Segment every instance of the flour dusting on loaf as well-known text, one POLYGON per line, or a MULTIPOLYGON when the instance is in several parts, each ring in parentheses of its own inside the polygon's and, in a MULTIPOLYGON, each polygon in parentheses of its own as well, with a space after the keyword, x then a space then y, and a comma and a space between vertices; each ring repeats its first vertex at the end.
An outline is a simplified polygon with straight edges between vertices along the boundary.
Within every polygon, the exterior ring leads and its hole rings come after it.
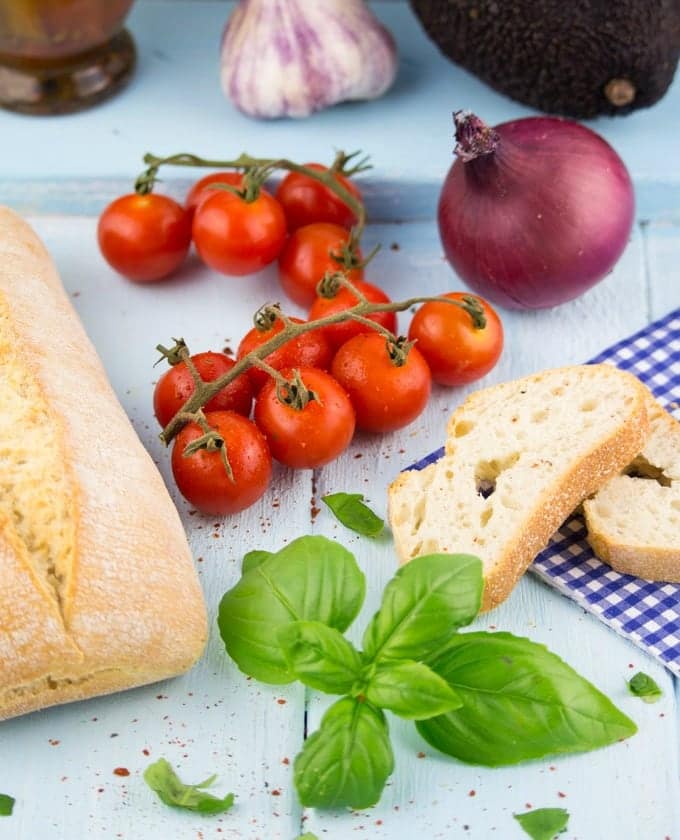
POLYGON ((4 410, 0 423, 0 615, 0 718, 173 676, 189 668, 202 653, 207 633, 204 602, 182 525, 161 477, 112 391, 100 361, 72 307, 46 251, 29 226, 10 210, 0 207, 0 398, 4 410))

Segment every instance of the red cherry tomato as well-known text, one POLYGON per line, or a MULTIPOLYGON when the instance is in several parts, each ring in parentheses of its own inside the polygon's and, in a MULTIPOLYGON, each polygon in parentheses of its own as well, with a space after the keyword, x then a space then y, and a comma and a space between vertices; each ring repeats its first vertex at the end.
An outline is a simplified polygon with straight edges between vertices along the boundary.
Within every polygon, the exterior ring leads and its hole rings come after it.
POLYGON ((186 257, 191 241, 191 218, 182 206, 169 197, 154 193, 143 195, 134 193, 120 197, 107 206, 99 218, 97 234, 100 250, 107 262, 117 271, 131 280, 142 283, 153 282, 165 277, 177 269, 186 257))
MULTIPOLYGON (((348 205, 326 185, 302 173, 291 172, 281 182, 275 194, 284 209, 290 233, 302 226, 317 222, 326 222, 336 224, 349 229, 356 221, 356 216, 348 205)), ((339 173, 335 173, 335 180, 349 192, 358 202, 362 200, 361 192, 350 179, 339 173)), ((318 163, 306 163, 305 167, 320 172, 327 172, 329 168, 318 163)))
POLYGON ((286 237, 286 225, 284 213, 278 202, 262 188, 257 198, 249 202, 238 195, 228 191, 214 190, 214 195, 206 197, 196 210, 193 222, 193 237, 196 248, 203 261, 214 270, 227 275, 246 275, 260 270, 276 259, 281 251, 286 237))
MULTIPOLYGON (((194 381, 185 362, 180 362, 166 371, 157 383, 154 392, 154 413, 161 426, 165 427, 195 391, 194 381)), ((248 377, 244 372, 223 389, 204 406, 205 411, 231 410, 246 417, 250 414, 253 396, 252 387, 248 377)), ((229 372, 235 364, 234 360, 221 353, 205 352, 190 356, 203 381, 213 381, 229 372)))
POLYGON ((357 427, 372 432, 384 432, 398 429, 412 422, 425 409, 431 389, 431 375, 425 360, 415 347, 411 347, 403 364, 396 364, 390 357, 385 338, 375 332, 358 335, 346 342, 336 353, 331 368, 332 373, 349 395, 356 412, 357 427))
MULTIPOLYGON (((356 295, 343 285, 334 297, 328 298, 321 296, 317 296, 309 311, 309 320, 316 320, 345 310, 357 304, 359 300, 356 295)), ((355 335, 371 331, 371 328, 357 321, 349 320, 322 328, 335 350, 344 343, 355 335)), ((391 300, 380 288, 365 281, 357 281, 353 284, 364 296, 369 301, 375 303, 386 303, 391 300)), ((366 316, 371 320, 381 325, 394 334, 397 329, 397 320, 396 313, 387 311, 366 316)))
MULTIPOLYGON (((427 302, 418 309, 410 323, 409 338, 417 341, 417 347, 425 358, 431 370, 434 381, 442 385, 455 386, 470 383, 482 377, 492 369, 502 352, 504 340, 502 324, 497 314, 488 302, 476 295, 475 299, 482 305, 487 324, 482 328, 475 327, 470 314, 457 305, 435 302, 427 302)), ((471 296, 466 293, 452 292, 442 296, 456 301, 471 296)))
MULTIPOLYGON (((333 460, 345 450, 351 441, 355 426, 354 410, 346 393, 331 375, 321 370, 303 367, 298 370, 303 384, 316 395, 302 408, 296 408, 281 401, 277 395, 277 383, 272 379, 264 386, 256 398, 254 410, 254 420, 266 437, 273 457, 285 465, 296 468, 317 468, 333 460)), ((284 369, 281 373, 289 380, 293 375, 292 369, 284 369)))
MULTIPOLYGON (((340 253, 349 240, 349 232, 340 226, 327 223, 315 223, 297 229, 289 238, 279 258, 279 280, 284 291, 290 299, 302 306, 309 307, 316 298, 316 287, 326 272, 334 272, 342 270, 342 265, 330 255, 340 253)), ((349 279, 353 282, 363 279, 363 269, 355 269, 350 272, 349 279)))
MULTIPOLYGON (((322 330, 312 330, 286 342, 266 357, 265 361, 276 369, 303 367, 313 367, 323 369, 329 368, 333 357, 333 349, 322 330)), ((270 329, 262 331, 255 327, 244 336, 239 345, 236 359, 240 359, 263 344, 282 331, 284 325, 281 320, 276 320, 270 329)), ((252 366, 247 373, 256 394, 271 378, 267 372, 252 366)), ((299 324, 304 323, 303 319, 292 317, 291 321, 299 324)))
POLYGON ((243 177, 242 173, 229 171, 230 172, 216 172, 208 174, 196 182, 189 191, 185 200, 185 208, 193 215, 198 206, 202 204, 205 199, 215 194, 215 190, 211 185, 218 184, 226 184, 238 188, 242 186, 243 177))
POLYGON ((272 469, 272 459, 264 437, 254 423, 240 415, 230 411, 206 412, 206 421, 224 440, 228 460, 233 474, 233 479, 228 474, 219 452, 201 449, 185 457, 184 453, 188 444, 203 435, 201 427, 194 423, 187 424, 176 437, 172 453, 171 463, 174 477, 179 490, 188 501, 204 513, 219 515, 236 513, 250 506, 263 495, 270 481, 272 469))

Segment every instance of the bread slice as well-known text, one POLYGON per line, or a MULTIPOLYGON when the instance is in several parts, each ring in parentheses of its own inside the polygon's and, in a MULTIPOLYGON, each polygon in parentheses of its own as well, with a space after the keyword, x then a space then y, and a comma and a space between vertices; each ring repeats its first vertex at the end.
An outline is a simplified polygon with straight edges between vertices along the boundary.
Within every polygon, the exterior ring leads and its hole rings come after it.
POLYGON ((641 452, 620 476, 615 477, 583 504, 589 542, 598 557, 617 571, 649 580, 680 582, 680 423, 648 393, 648 414, 650 421, 650 434, 641 452))
POLYGON ((641 449, 647 436, 646 389, 636 377, 608 365, 587 365, 554 369, 472 393, 454 413, 448 424, 445 456, 428 468, 403 472, 389 488, 389 518, 399 558, 403 563, 418 555, 438 552, 475 554, 482 560, 484 573, 483 610, 491 609, 507 598, 515 584, 558 527, 580 503, 623 469, 641 449))
POLYGON ((72 307, 46 251, 28 225, 6 207, 0 210, 0 537, 0 719, 59 703, 89 697, 172 676, 188 669, 202 653, 207 634, 205 605, 182 525, 160 475, 114 395, 100 361, 72 307))

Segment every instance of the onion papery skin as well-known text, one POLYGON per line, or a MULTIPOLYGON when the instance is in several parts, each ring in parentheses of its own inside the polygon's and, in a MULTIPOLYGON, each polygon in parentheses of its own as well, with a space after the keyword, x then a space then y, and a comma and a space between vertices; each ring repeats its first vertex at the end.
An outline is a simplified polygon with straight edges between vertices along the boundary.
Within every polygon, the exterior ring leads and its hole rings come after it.
POLYGON ((438 223, 446 257, 458 275, 473 289, 500 306, 513 309, 536 309, 552 307, 572 300, 604 278, 618 261, 630 237, 635 212, 633 186, 624 163, 612 147, 592 130, 572 121, 550 117, 528 117, 495 126, 495 149, 465 162, 459 156, 448 172, 439 200, 438 223))

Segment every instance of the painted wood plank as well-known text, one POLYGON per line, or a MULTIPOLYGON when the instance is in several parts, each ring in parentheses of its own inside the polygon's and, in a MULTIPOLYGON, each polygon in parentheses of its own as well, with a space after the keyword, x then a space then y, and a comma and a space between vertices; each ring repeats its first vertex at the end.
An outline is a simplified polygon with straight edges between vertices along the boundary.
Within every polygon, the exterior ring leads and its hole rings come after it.
MULTIPOLYGON (((503 629, 545 644, 597 685, 639 724, 639 734, 625 743, 585 755, 526 763, 518 768, 489 769, 466 766, 438 755, 416 735, 413 725, 390 718, 397 767, 378 807, 359 813, 308 811, 305 826, 325 838, 395 838, 417 833, 431 838, 456 836, 520 838, 523 834, 511 816, 532 807, 566 807, 572 815, 566 838, 645 838, 671 836, 680 818, 677 808, 677 740, 672 681, 668 672, 584 611, 531 576, 525 576, 509 600, 494 612, 475 621, 474 629, 503 629), (662 704, 647 707, 628 695, 624 681, 639 668, 652 675, 665 690, 662 704)), ((582 362, 616 339, 640 328, 648 320, 646 275, 641 233, 636 229, 632 242, 612 276, 579 300, 548 312, 502 314, 507 334, 507 349, 498 367, 483 381, 490 383, 550 366, 582 362)), ((379 513, 385 513, 387 485, 402 468, 442 441, 446 418, 469 389, 438 389, 426 413, 405 431, 375 439, 360 437, 348 456, 317 475, 316 495, 339 491, 364 492, 379 513)), ((369 232, 372 239, 400 246, 380 252, 370 273, 397 298, 419 291, 430 293, 460 288, 443 259, 432 224, 375 226, 369 232)), ((342 541, 356 552, 368 579, 367 603, 350 635, 358 644, 361 630, 379 603, 379 594, 395 570, 395 559, 389 539, 371 541, 349 534, 322 509, 315 522, 315 530, 342 541)), ((309 706, 309 730, 315 730, 329 699, 312 693, 309 706)), ((669 294, 673 285, 660 276, 654 287, 659 296, 669 294)))
MULTIPOLYGON (((394 34, 401 54, 400 69, 394 87, 381 99, 365 103, 347 103, 300 120, 255 121, 241 114, 223 96, 219 87, 217 56, 221 31, 233 4, 189 0, 171 3, 156 0, 135 5, 129 23, 139 48, 139 68, 131 85, 115 98, 85 113, 42 119, 0 112, 0 131, 4 148, 13 150, 0 163, 0 176, 48 178, 85 176, 96 178, 104 174, 129 176, 144 151, 163 153, 190 151, 211 156, 248 150, 252 154, 308 160, 330 155, 335 148, 355 149, 359 147, 373 156, 377 175, 382 178, 441 180, 452 158, 452 110, 471 107, 491 124, 535 112, 502 96, 444 58, 426 36, 406 3, 382 3, 374 9, 394 34)), ((676 136, 680 117, 680 83, 677 79, 665 97, 653 108, 622 118, 601 118, 588 123, 605 136, 621 154, 635 179, 680 182, 680 169, 669 164, 668 139, 676 136)))
MULTIPOLYGON (((680 225, 664 219, 659 221, 655 220, 643 227, 646 262, 649 274, 651 292, 650 297, 650 306, 653 317, 657 317, 667 311, 680 305, 680 225)), ((680 680, 675 679, 676 713, 678 729, 678 742, 680 746, 680 680)), ((680 382, 678 388, 678 401, 680 404, 680 382)))

